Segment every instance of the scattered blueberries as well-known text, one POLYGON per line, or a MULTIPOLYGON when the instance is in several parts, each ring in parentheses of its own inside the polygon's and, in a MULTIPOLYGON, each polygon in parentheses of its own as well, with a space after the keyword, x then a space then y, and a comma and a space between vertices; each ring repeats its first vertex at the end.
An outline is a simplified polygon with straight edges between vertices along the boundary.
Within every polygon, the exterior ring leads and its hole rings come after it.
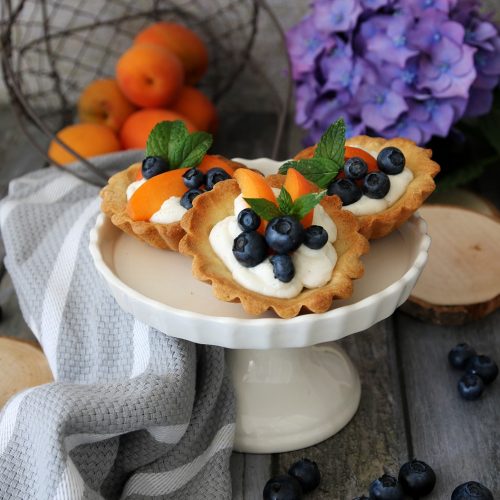
POLYGON ((303 493, 299 481, 295 478, 287 474, 283 474, 270 479, 266 484, 263 491, 263 500, 301 500, 303 497, 303 493))
POLYGON ((364 178, 363 187, 363 193, 370 198, 376 199, 380 199, 385 197, 389 191, 390 187, 390 181, 387 175, 383 172, 371 172, 364 178))
POLYGON ((384 475, 372 482, 369 488, 369 498, 372 500, 404 500, 404 494, 401 486, 396 478, 385 473, 384 475))
POLYGON ((458 383, 458 390, 461 397, 466 400, 475 400, 479 398, 482 394, 484 390, 484 383, 482 379, 477 375, 473 373, 467 373, 462 376, 458 383))
POLYGON ((304 240, 304 229, 301 223, 296 218, 286 215, 284 216, 276 217, 271 220, 267 226, 265 233, 265 239, 270 248, 281 254, 292 252, 300 246, 304 240))
POLYGON ((217 167, 207 170, 206 179, 206 191, 212 190, 215 184, 217 183, 232 178, 224 169, 217 167))
POLYGON ((481 484, 475 481, 472 481, 462 484, 455 488, 451 496, 451 500, 494 500, 493 495, 490 490, 481 484))
POLYGON ((249 208, 247 208, 240 211, 237 218, 238 223, 241 229, 246 232, 253 231, 257 230, 261 223, 261 219, 256 212, 249 208))
POLYGON ((270 261, 273 267, 274 277, 282 282, 286 283, 290 282, 293 278, 295 274, 295 270, 293 262, 291 257, 287 254, 277 254, 270 257, 270 261))
POLYGON ((417 460, 412 460, 412 461, 405 463, 401 468, 399 473, 398 480, 404 492, 412 498, 417 498, 428 495, 433 489, 436 483, 436 476, 432 468, 424 462, 417 460))
POLYGON ((321 226, 315 225, 310 225, 305 231, 304 240, 304 244, 308 247, 312 249, 319 249, 323 247, 328 241, 328 234, 326 230, 321 226))
POLYGON ((368 172, 368 166, 364 160, 358 157, 351 157, 345 162, 344 167, 344 171, 347 178, 353 180, 359 180, 363 178, 368 172))
POLYGON ((490 384, 492 382, 497 378, 499 370, 497 365, 490 357, 483 355, 475 355, 470 358, 467 363, 466 368, 466 372, 469 374, 475 374, 479 376, 486 385, 490 384))
POLYGON ((254 230, 250 232, 244 232, 237 236, 234 241, 232 250, 233 254, 240 264, 246 267, 253 267, 261 263, 267 256, 268 250, 264 237, 254 230))
POLYGON ((189 189, 197 189, 201 187, 205 183, 206 179, 205 174, 195 167, 194 167, 186 171, 183 175, 183 181, 185 186, 189 189))
POLYGON ((199 189, 191 189, 186 192, 182 196, 180 201, 180 205, 186 209, 188 209, 192 208, 193 204, 193 200, 198 196, 203 193, 203 191, 199 189))
POLYGON ((349 205, 359 200, 363 194, 360 188, 352 180, 346 179, 337 179, 330 183, 327 189, 327 195, 335 195, 339 196, 342 201, 343 206, 349 205))
POLYGON ((467 343, 458 343, 455 347, 451 349, 448 355, 448 359, 451 366, 457 369, 465 369, 467 361, 473 356, 476 355, 476 351, 467 343))
POLYGON ((391 175, 395 175, 400 173, 403 171, 405 164, 405 157, 401 150, 395 147, 386 147, 380 151, 377 157, 377 163, 380 170, 385 173, 391 175))
POLYGON ((142 165, 142 174, 144 179, 148 179, 155 176, 165 172, 169 170, 169 165, 165 160, 160 157, 152 156, 148 156, 143 160, 142 165))
POLYGON ((321 475, 317 463, 306 458, 303 458, 295 463, 288 469, 288 474, 296 478, 299 482, 304 493, 310 492, 317 488, 321 480, 321 475))

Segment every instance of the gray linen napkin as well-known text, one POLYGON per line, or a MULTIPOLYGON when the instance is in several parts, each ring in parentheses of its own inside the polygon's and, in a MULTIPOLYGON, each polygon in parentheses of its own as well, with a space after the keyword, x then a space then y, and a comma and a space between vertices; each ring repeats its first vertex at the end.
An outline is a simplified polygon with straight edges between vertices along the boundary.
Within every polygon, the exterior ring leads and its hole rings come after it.
MULTIPOLYGON (((233 440, 235 415, 234 397, 225 367, 223 348, 198 345, 170 337, 141 323, 119 308, 94 268, 88 248, 89 234, 99 211, 98 189, 52 167, 36 171, 11 182, 8 196, 0 204, 0 225, 6 251, 5 263, 14 283, 23 315, 42 346, 54 375, 55 382, 21 392, 12 398, 0 415, 0 499, 142 499, 147 498, 176 499, 223 499, 231 497, 229 462, 233 440)), ((124 168, 137 159, 137 151, 99 157, 96 162, 101 169, 124 168)))

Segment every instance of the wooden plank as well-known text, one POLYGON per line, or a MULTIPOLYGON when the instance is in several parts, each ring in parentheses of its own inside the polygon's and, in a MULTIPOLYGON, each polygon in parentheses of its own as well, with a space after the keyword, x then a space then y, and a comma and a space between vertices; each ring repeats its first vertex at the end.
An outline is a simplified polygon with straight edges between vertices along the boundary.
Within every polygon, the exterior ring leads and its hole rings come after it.
POLYGON ((349 424, 335 436, 316 446, 298 451, 279 455, 278 470, 273 472, 284 473, 295 460, 306 457, 318 462, 323 478, 318 490, 309 496, 312 500, 347 500, 367 492, 369 484, 386 470, 391 473, 397 474, 400 464, 406 461, 408 454, 401 393, 399 382, 394 335, 390 318, 374 326, 365 332, 353 335, 339 342, 345 348, 359 370, 362 383, 362 393, 360 407, 357 414, 349 424))
POLYGON ((414 456, 427 462, 435 469, 438 479, 435 491, 430 499, 449 499, 455 486, 466 481, 474 480, 482 483, 492 490, 494 498, 500 498, 500 384, 498 380, 488 387, 480 400, 471 402, 461 399, 457 391, 457 383, 462 373, 451 368, 447 360, 448 351, 458 343, 464 341, 475 347, 478 352, 489 355, 500 363, 500 341, 498 335, 500 320, 500 310, 493 314, 479 321, 460 328, 428 325, 403 314, 397 316, 397 338, 406 390, 412 448, 411 452, 414 456))
POLYGON ((232 495, 233 500, 262 500, 262 491, 265 484, 272 475, 272 459, 271 455, 244 454, 234 452, 231 457, 232 495))

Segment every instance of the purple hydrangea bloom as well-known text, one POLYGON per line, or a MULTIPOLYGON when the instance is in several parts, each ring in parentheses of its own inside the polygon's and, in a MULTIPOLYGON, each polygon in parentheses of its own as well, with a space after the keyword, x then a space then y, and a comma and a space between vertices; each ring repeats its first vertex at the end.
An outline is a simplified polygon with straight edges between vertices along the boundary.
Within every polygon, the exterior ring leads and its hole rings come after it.
POLYGON ((357 19, 363 10, 358 0, 315 0, 313 14, 314 21, 317 29, 326 33, 343 32, 353 29, 356 25, 357 19))

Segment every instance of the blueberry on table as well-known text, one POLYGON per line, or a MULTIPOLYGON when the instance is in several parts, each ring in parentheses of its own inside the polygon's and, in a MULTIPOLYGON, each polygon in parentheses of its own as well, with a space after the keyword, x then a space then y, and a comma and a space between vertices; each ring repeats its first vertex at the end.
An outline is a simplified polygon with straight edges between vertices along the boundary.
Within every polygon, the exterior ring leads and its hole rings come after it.
POLYGON ((259 264, 267 257, 268 249, 264 237, 255 231, 250 232, 243 232, 234 239, 232 251, 238 262, 245 267, 253 267, 259 264))
POLYGON ((203 191, 199 189, 190 189, 182 196, 180 201, 180 205, 185 208, 188 209, 192 208, 193 204, 193 200, 198 196, 203 193, 203 191))
POLYGON ((386 196, 390 189, 390 181, 388 177, 385 173, 381 172, 371 172, 364 178, 363 187, 363 193, 370 198, 376 199, 380 199, 386 196))
POLYGON ((481 484, 474 481, 469 481, 471 482, 464 483, 455 488, 451 496, 451 500, 494 500, 493 495, 490 490, 481 484))
POLYGON ((206 179, 206 190, 212 190, 215 184, 217 183, 232 178, 224 169, 217 167, 207 170, 206 179))
POLYGON ((274 277, 280 281, 287 283, 291 281, 295 275, 295 268, 291 257, 287 254, 277 254, 270 257, 270 261, 273 267, 274 277))
POLYGON ((359 187, 352 180, 346 179, 337 179, 330 183, 327 189, 327 194, 331 196, 332 195, 337 195, 342 201, 343 207, 354 203, 360 199, 363 193, 359 187))
POLYGON ((308 248, 315 249, 319 249, 323 247, 328 241, 328 234, 326 230, 321 226, 315 225, 311 225, 305 230, 304 243, 308 248))
POLYGON ((302 243, 304 239, 304 229, 301 223, 294 217, 285 215, 283 216, 273 218, 266 227, 265 235, 265 239, 268 245, 279 254, 283 254, 292 252, 298 248, 302 243))
POLYGON ((465 369, 467 361, 473 356, 476 355, 476 351, 469 344, 465 343, 460 343, 453 347, 450 351, 448 355, 448 359, 451 366, 457 369, 465 369))
POLYGON ((401 468, 399 473, 398 480, 405 493, 413 498, 417 498, 428 495, 433 489, 436 483, 436 476, 432 468, 424 462, 417 460, 412 460, 412 461, 405 463, 401 468))
POLYGON ((380 151, 377 157, 377 163, 380 170, 385 173, 391 175, 395 175, 401 173, 404 169, 406 160, 404 155, 401 150, 395 147, 386 147, 380 151))
POLYGON ((344 167, 344 171, 347 178, 353 180, 358 180, 363 178, 368 172, 368 166, 366 162, 362 159, 358 157, 351 157, 345 162, 344 167))
POLYGON ((142 174, 144 179, 148 179, 155 176, 163 173, 169 170, 169 165, 165 160, 160 157, 152 156, 148 156, 143 160, 142 165, 142 174))
POLYGON ((183 174, 183 181, 185 186, 189 189, 196 189, 201 187, 206 182, 205 174, 195 167, 190 169, 183 174))
POLYGON ((288 474, 296 478, 299 482, 304 493, 314 490, 319 484, 321 480, 321 475, 317 463, 306 458, 302 458, 302 459, 292 464, 288 471, 288 474))
POLYGON ((240 211, 237 217, 238 224, 243 231, 254 231, 258 229, 261 223, 261 219, 256 212, 249 208, 247 208, 240 211))
POLYGON ((472 374, 477 374, 483 381, 486 385, 491 383, 497 378, 499 370, 497 364, 490 357, 483 355, 476 355, 471 357, 468 361, 466 365, 466 372, 472 374))
POLYGON ((269 480, 266 484, 263 491, 263 500, 301 500, 303 497, 303 493, 300 484, 297 479, 289 475, 279 475, 269 480))
POLYGON ((404 500, 404 494, 400 484, 395 477, 385 474, 371 483, 369 490, 369 498, 372 500, 404 500))
POLYGON ((467 373, 458 381, 458 391, 460 395, 463 399, 470 400, 475 400, 479 398, 482 394, 484 390, 484 383, 482 379, 477 375, 473 373, 467 373))

